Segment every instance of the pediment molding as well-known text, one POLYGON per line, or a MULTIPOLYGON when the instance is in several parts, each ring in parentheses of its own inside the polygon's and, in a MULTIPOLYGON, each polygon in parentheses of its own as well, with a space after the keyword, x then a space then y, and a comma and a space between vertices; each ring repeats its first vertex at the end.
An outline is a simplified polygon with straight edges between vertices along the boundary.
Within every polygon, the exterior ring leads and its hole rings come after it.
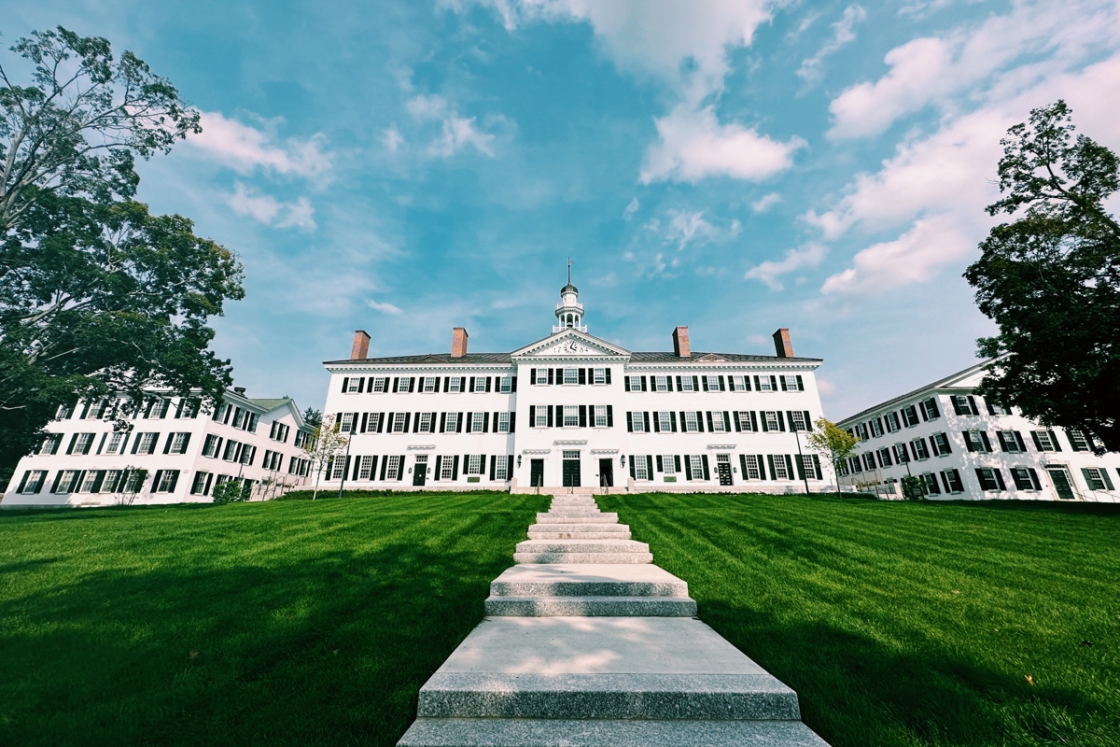
POLYGON ((630 352, 587 334, 573 329, 567 329, 512 352, 511 359, 517 359, 594 358, 608 357, 629 358, 630 352))

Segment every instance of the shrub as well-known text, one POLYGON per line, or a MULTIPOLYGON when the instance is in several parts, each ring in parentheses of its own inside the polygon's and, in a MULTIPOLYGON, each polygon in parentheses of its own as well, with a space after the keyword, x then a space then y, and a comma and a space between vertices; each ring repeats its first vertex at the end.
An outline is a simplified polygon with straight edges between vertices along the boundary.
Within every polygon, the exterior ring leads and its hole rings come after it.
POLYGON ((224 504, 234 502, 239 502, 247 500, 248 496, 242 488, 242 484, 237 480, 231 479, 220 484, 215 487, 212 494, 214 504, 224 504))

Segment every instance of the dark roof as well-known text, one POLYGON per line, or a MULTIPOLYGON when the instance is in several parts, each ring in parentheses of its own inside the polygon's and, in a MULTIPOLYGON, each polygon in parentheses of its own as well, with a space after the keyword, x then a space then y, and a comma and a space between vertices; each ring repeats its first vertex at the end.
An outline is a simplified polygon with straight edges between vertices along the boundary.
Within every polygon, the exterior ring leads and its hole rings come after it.
MULTIPOLYGON (((326 361, 323 365, 360 364, 413 365, 424 364, 511 364, 511 353, 471 353, 455 359, 448 353, 434 354, 326 361)), ((811 358, 782 358, 773 356, 694 352, 690 358, 684 359, 671 352, 631 352, 631 361, 645 363, 705 363, 700 359, 711 354, 727 362, 773 362, 818 363, 823 359, 811 358)))
POLYGON ((573 285, 570 282, 562 288, 560 292, 562 295, 570 290, 578 295, 578 289, 573 285))
POLYGON ((952 381, 966 376, 998 360, 999 357, 986 360, 931 383, 877 404, 837 421, 838 424, 860 419, 875 411, 894 406, 925 392, 943 388, 947 388, 947 384, 952 381))

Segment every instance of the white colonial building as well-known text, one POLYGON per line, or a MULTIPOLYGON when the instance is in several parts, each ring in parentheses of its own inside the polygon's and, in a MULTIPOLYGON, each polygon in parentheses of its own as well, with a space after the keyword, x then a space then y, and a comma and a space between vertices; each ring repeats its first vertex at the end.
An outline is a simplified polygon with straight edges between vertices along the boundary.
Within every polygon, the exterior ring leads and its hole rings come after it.
POLYGON ((1081 500, 1115 502, 1120 500, 1116 487, 1120 476, 1120 453, 1095 454, 1087 437, 1078 431, 1046 428, 1023 417, 1015 408, 1006 408, 975 394, 990 360, 848 417, 837 424, 862 440, 855 455, 847 462, 839 483, 873 489, 882 485, 897 493, 896 485, 906 476, 921 477, 931 499, 998 499, 1081 500))
POLYGON ((805 448, 803 432, 822 414, 814 373, 821 359, 794 357, 787 329, 774 333, 777 356, 692 352, 686 326, 673 331, 673 352, 633 352, 588 334, 577 290, 570 282, 562 289, 550 335, 509 353, 467 353, 467 330, 454 328, 450 353, 368 358, 369 335, 356 331, 350 358, 325 362, 331 377, 324 413, 336 418, 340 432, 350 434, 348 453, 329 464, 324 484, 332 487, 454 490, 482 487, 517 491, 581 486, 603 489, 801 492, 825 490, 833 478, 805 448))
POLYGON ((307 482, 309 467, 302 445, 311 432, 292 398, 260 399, 246 397, 243 387, 226 392, 223 402, 207 415, 198 399, 172 397, 154 390, 135 414, 126 417, 120 410, 121 399, 110 399, 61 407, 56 417, 46 428, 46 436, 37 452, 21 459, 3 497, 2 506, 154 504, 210 501, 214 487, 230 479, 239 481, 246 496, 265 499, 307 482))

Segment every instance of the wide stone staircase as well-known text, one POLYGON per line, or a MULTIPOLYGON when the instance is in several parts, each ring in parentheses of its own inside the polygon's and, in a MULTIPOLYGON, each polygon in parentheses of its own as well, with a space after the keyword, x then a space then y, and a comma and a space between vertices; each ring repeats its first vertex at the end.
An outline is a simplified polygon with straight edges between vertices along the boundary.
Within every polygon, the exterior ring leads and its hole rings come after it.
POLYGON ((612 513, 601 513, 592 496, 556 495, 548 513, 540 514, 513 556, 517 562, 491 583, 491 596, 485 601, 487 616, 419 691, 418 718, 398 743, 402 747, 654 747, 748 745, 755 747, 827 747, 826 743, 801 723, 797 695, 698 619, 685 582, 653 564, 648 545, 630 539, 630 530, 612 513))

